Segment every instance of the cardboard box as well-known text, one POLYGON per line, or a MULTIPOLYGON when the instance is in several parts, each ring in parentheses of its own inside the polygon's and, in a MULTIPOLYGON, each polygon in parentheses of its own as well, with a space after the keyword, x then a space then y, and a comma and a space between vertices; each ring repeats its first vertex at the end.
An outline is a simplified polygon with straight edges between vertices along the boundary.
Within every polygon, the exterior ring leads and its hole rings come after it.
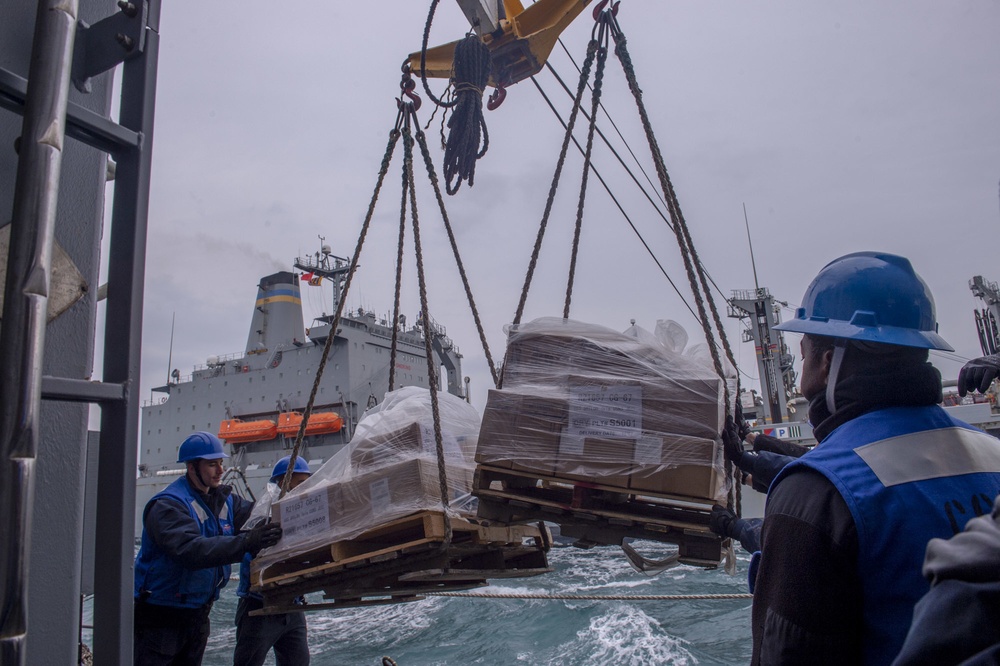
MULTIPOLYGON (((351 470, 360 474, 408 459, 421 456, 429 456, 436 459, 436 445, 433 424, 413 423, 405 427, 388 433, 376 435, 359 435, 351 443, 351 470)), ((456 438, 443 431, 442 440, 446 461, 455 464, 465 464, 469 460, 460 443, 456 438)), ((467 442, 466 446, 472 445, 467 442)))
POLYGON ((603 438, 574 436, 564 432, 560 442, 559 453, 554 476, 565 479, 618 487, 628 489, 636 440, 627 438, 603 438))
MULTIPOLYGON (((320 542, 344 539, 388 521, 424 509, 440 509, 441 503, 437 461, 429 458, 413 458, 385 465, 370 472, 340 483, 331 483, 306 492, 289 495, 274 505, 273 520, 283 527, 283 536, 277 548, 286 550, 308 541, 320 542)), ((470 465, 446 465, 446 473, 451 499, 471 493, 473 471, 470 465)))
POLYGON ((724 503, 726 496, 721 440, 677 436, 669 437, 648 433, 637 441, 633 461, 634 465, 630 477, 629 488, 635 493, 648 492, 678 495, 724 503))
MULTIPOLYGON (((340 484, 343 504, 342 514, 336 522, 347 532, 357 533, 418 511, 441 508, 441 499, 437 461, 425 458, 416 458, 391 464, 340 484)), ((446 473, 450 500, 471 493, 473 471, 469 466, 446 465, 446 473)))
POLYGON ((534 395, 529 395, 508 391, 490 390, 480 432, 475 459, 477 463, 543 475, 550 475, 554 472, 562 432, 568 422, 568 411, 566 401, 534 395))
POLYGON ((576 374, 569 376, 567 394, 570 412, 570 427, 576 429, 587 427, 598 430, 604 427, 605 432, 591 432, 594 436, 634 437, 642 431, 710 438, 718 437, 724 424, 723 396, 720 379, 669 379, 661 377, 654 380, 625 379, 607 376, 583 376, 576 374))

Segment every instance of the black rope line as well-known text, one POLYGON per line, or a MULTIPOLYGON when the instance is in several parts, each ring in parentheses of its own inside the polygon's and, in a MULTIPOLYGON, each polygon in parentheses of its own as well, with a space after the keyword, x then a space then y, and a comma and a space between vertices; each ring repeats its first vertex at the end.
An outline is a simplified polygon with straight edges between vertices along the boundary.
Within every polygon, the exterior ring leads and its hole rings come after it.
POLYGON ((330 330, 322 352, 316 375, 303 415, 290 457, 288 469, 281 483, 281 493, 279 497, 284 497, 291 483, 295 460, 298 456, 322 377, 346 302, 348 293, 358 266, 358 261, 368 232, 380 191, 387 173, 393 152, 400 136, 400 124, 403 117, 403 110, 401 106, 394 129, 390 132, 389 139, 382 161, 376 184, 356 246, 351 262, 351 268, 347 275, 335 315, 330 324, 330 330))
POLYGON ((423 157, 428 176, 435 194, 453 253, 473 316, 495 386, 499 383, 499 373, 490 350, 481 319, 458 247, 455 235, 445 206, 438 179, 427 144, 425 133, 418 128, 415 135, 423 157))
MULTIPOLYGON (((705 278, 675 191, 666 168, 642 99, 642 92, 637 83, 634 68, 627 47, 627 40, 612 15, 612 34, 616 45, 615 50, 626 76, 629 88, 636 102, 640 117, 661 186, 674 226, 675 233, 695 300, 716 371, 723 385, 726 420, 731 416, 730 395, 728 384, 705 307, 704 300, 708 300, 721 341, 731 363, 735 366, 735 360, 705 278)), ((734 483, 730 504, 735 504, 735 510, 740 514, 741 494, 740 483, 734 483)), ((727 475, 736 475, 731 462, 726 459, 727 475)))
MULTIPOLYGON (((566 131, 549 191, 544 211, 529 264, 524 284, 513 322, 513 327, 519 325, 522 317, 528 294, 552 207, 574 127, 580 108, 582 98, 593 62, 596 56, 598 45, 596 38, 592 38, 588 44, 587 53, 566 131)), ((501 387, 504 373, 501 371, 501 387)))
MULTIPOLYGON (((628 214, 619 200, 603 177, 598 169, 591 163, 590 168, 601 184, 649 255, 689 312, 697 319, 697 315, 677 285, 670 276, 628 214)), ((567 125, 565 121, 535 77, 531 77, 531 80, 557 119, 565 129, 567 125)), ((583 148, 574 137, 573 142, 579 152, 583 155, 583 148)))
POLYGON ((436 106, 448 108, 455 106, 457 103, 457 99, 446 102, 436 97, 431 90, 427 81, 426 70, 426 56, 430 30, 431 26, 439 0, 432 0, 427 17, 423 34, 422 43, 420 65, 421 70, 420 74, 423 87, 429 99, 433 101, 436 106))
MULTIPOLYGON (((398 335, 401 295, 407 205, 408 182, 405 165, 401 173, 402 187, 396 265, 393 317, 393 329, 390 350, 390 365, 388 391, 393 391, 395 387, 396 363, 398 348, 398 335)), ((406 117, 404 122, 408 124, 410 118, 406 117)))
MULTIPOLYGON (((656 195, 656 201, 640 181, 601 129, 597 128, 598 135, 655 210, 657 214, 672 231, 673 224, 661 206, 666 207, 666 203, 635 154, 630 145, 605 107, 601 103, 601 108, 649 185, 654 188, 656 195)), ((547 60, 545 65, 569 97, 572 99, 573 93, 551 63, 547 60)), ((709 273, 702 267, 708 279, 722 298, 728 302, 728 298, 709 273)), ((678 292, 690 312, 697 317, 682 295, 678 292)), ((532 77, 533 81, 548 102, 546 95, 541 90, 537 81, 532 77)), ((580 68, 570 56, 571 61, 579 72, 580 68)), ((549 102, 550 108, 558 115, 553 104, 549 102)), ((569 53, 563 44, 563 50, 569 53)), ((589 121, 589 116, 584 112, 589 121)))
POLYGON ((595 70, 595 79, 592 91, 592 104, 584 159, 571 254, 563 315, 564 320, 569 318, 576 267, 578 256, 584 209, 596 124, 596 111, 600 102, 604 72, 608 53, 607 21, 602 19, 598 24, 598 37, 597 66, 595 70))
MULTIPOLYGON (((433 359, 431 321, 428 304, 422 249, 419 228, 419 221, 413 170, 413 139, 408 123, 403 127, 404 147, 404 168, 408 182, 419 292, 430 397, 437 457, 439 484, 442 506, 445 516, 444 524, 445 532, 444 539, 440 546, 440 551, 444 552, 450 547, 452 539, 452 530, 449 512, 450 505, 437 391, 438 392, 437 373, 433 359)), ((413 115, 415 126, 419 127, 415 115, 415 111, 410 104, 406 112, 413 115)))

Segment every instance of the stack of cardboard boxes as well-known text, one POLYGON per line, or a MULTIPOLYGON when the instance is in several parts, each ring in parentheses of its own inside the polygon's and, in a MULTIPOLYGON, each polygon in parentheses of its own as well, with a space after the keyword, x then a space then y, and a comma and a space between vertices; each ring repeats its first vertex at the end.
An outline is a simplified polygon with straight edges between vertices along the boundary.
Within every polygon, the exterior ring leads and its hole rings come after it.
MULTIPOLYGON (((406 423, 391 416, 372 427, 359 427, 349 446, 332 459, 306 484, 273 505, 272 520, 281 524, 284 536, 266 559, 276 561, 329 543, 351 539, 364 532, 410 514, 426 510, 443 510, 436 442, 432 420, 428 419, 406 423)), ((467 422, 478 423, 478 415, 472 407, 456 398, 439 396, 439 400, 449 399, 461 402, 473 417, 458 424, 442 423, 442 438, 445 460, 445 472, 450 509, 464 515, 475 515, 466 506, 471 493, 476 432, 468 429, 467 422)))
POLYGON ((544 319, 522 326, 511 334, 505 361, 503 390, 490 391, 484 414, 475 459, 480 464, 549 477, 616 487, 630 492, 678 495, 723 502, 726 492, 720 437, 724 417, 723 384, 712 368, 651 343, 600 327, 559 319, 544 319))

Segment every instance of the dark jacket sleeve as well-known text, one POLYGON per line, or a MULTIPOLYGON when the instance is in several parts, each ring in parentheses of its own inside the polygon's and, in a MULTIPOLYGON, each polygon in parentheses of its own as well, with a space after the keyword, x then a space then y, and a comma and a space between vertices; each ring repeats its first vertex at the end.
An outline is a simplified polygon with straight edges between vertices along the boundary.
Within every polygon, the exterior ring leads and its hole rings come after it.
POLYGON ((239 562, 247 550, 245 534, 229 536, 203 537, 195 520, 188 513, 187 508, 171 498, 162 498, 152 503, 144 520, 145 529, 154 542, 172 558, 188 569, 196 569, 213 567, 239 562))
POLYGON ((736 520, 736 537, 739 541, 742 547, 749 553, 753 553, 761 550, 761 535, 763 520, 759 518, 750 518, 736 520))
POLYGON ((792 456, 770 452, 764 451, 753 455, 751 473, 753 480, 753 486, 755 490, 766 493, 771 484, 781 470, 788 464, 796 459, 792 456))
POLYGON ((254 503, 247 500, 238 495, 232 494, 234 506, 234 524, 239 530, 245 524, 251 513, 254 503))
POLYGON ((790 474, 769 494, 762 533, 762 553, 755 586, 752 612, 753 664, 798 663, 821 664, 852 664, 861 662, 862 592, 856 563, 858 549, 856 528, 848 508, 834 486, 819 473, 803 468, 790 474))

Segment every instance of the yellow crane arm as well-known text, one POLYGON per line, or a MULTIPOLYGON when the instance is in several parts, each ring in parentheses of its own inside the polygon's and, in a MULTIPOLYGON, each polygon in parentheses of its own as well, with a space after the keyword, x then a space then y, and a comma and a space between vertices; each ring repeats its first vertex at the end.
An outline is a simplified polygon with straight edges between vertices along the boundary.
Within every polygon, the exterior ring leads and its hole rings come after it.
MULTIPOLYGON (((525 9, 519 0, 503 0, 506 18, 501 18, 496 31, 479 35, 491 53, 492 65, 489 85, 502 87, 514 84, 539 72, 544 65, 562 32, 582 11, 591 0, 539 0, 525 9)), ((427 49, 425 58, 427 78, 451 78, 456 41, 427 49)), ((408 61, 410 72, 421 75, 421 51, 409 54, 408 61)))

